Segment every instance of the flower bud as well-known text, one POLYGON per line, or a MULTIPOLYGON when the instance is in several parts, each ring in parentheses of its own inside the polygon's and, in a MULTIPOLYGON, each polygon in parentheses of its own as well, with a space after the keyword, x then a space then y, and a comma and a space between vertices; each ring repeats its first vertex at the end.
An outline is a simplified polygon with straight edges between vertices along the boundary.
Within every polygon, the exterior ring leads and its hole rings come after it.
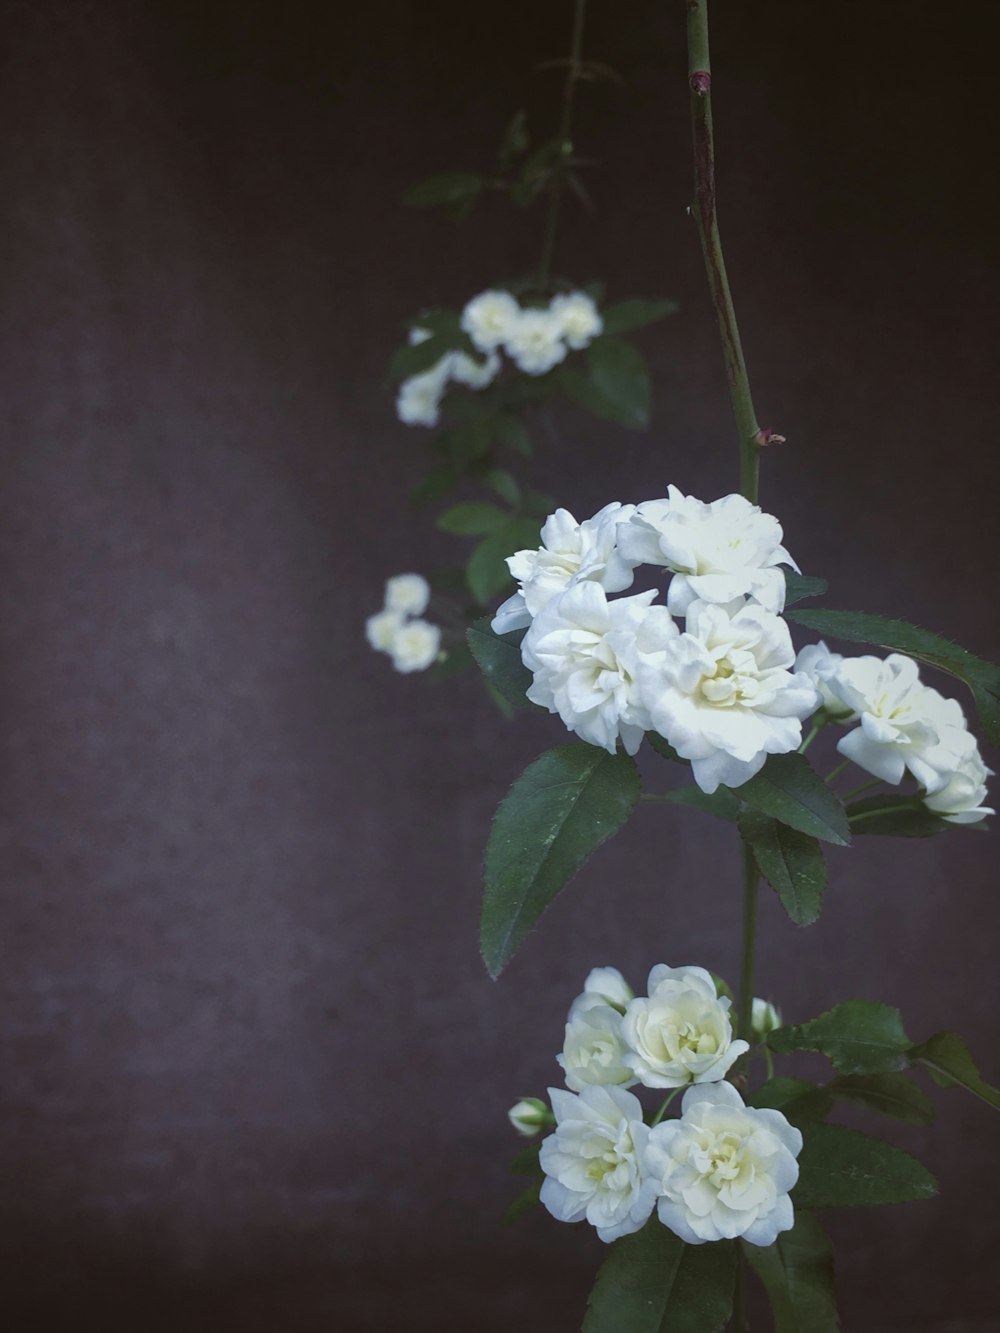
POLYGON ((763 1041, 768 1034, 782 1025, 782 1016, 774 1004, 756 996, 752 1003, 751 1028, 753 1037, 758 1041, 763 1041))
POLYGON ((508 1110, 508 1119, 515 1130, 526 1137, 534 1137, 542 1128, 555 1123, 554 1117, 545 1102, 537 1098, 522 1098, 508 1110))

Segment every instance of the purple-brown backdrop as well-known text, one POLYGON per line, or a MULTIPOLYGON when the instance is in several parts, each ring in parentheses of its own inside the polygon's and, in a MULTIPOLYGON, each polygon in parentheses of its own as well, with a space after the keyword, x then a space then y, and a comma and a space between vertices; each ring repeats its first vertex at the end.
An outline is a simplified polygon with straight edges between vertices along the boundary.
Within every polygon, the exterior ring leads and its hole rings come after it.
MULTIPOLYGON (((737 847, 700 816, 643 808, 570 887, 497 985, 476 957, 479 860, 492 809, 525 762, 563 735, 555 720, 500 721, 471 677, 441 688, 394 675, 361 639, 386 575, 450 559, 452 546, 403 502, 420 466, 421 433, 397 425, 381 371, 405 319, 426 302, 454 303, 535 261, 540 221, 491 204, 461 227, 400 207, 404 187, 431 171, 482 165, 516 105, 551 119, 558 76, 528 69, 566 49, 570 4, 316 4, 11 0, 3 5, 2 546, 3 927, 0 1175, 5 1325, 13 1330, 396 1331, 573 1331, 602 1248, 590 1233, 537 1215, 508 1231, 498 1221, 514 1189, 506 1106, 554 1081, 565 1008, 591 965, 619 964, 637 985, 657 960, 736 971, 737 847)), ((904 615, 1000 656, 995 609, 997 244, 990 0, 950 10, 892 0, 874 6, 718 2, 715 53, 722 223, 760 415, 790 441, 765 459, 763 495, 804 569, 831 577, 830 604, 904 615)), ((581 93, 580 138, 599 215, 568 211, 557 266, 580 281, 603 276, 612 296, 672 294, 683 313, 641 337, 655 368, 655 428, 636 436, 564 411, 538 477, 575 512, 661 493, 668 480, 707 499, 734 487, 732 427, 691 223, 682 3, 594 4, 586 48, 628 79, 581 93)), ((922 843, 871 839, 831 858, 831 884, 820 924, 798 932, 764 896, 759 983, 796 1020, 851 994, 897 1003, 915 1040, 946 1024, 968 1035, 988 1075, 998 1077, 995 840, 958 834, 922 843)), ((940 1094, 937 1127, 897 1132, 941 1177, 938 1202, 833 1215, 845 1328, 861 1333, 997 1331, 996 1116, 958 1092, 940 1094)))

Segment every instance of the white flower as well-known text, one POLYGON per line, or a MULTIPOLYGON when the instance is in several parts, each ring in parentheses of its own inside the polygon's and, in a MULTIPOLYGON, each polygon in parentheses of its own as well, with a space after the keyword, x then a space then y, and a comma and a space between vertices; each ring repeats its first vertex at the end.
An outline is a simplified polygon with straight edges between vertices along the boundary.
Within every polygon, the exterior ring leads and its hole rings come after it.
POLYGON ((391 643, 390 652, 393 664, 397 671, 407 673, 426 669, 437 659, 440 643, 440 628, 419 618, 403 623, 397 630, 391 643))
POLYGON ((366 635, 368 642, 373 649, 386 653, 390 651, 395 637, 403 622, 403 616, 397 611, 390 609, 385 609, 367 618, 366 623, 366 635))
POLYGON ((658 1219, 685 1242, 695 1244, 739 1237, 756 1246, 769 1246, 795 1222, 789 1192, 798 1180, 802 1136, 778 1110, 746 1108, 738 1091, 727 1082, 692 1088, 683 1096, 681 1118, 663 1122, 649 1132, 642 1165, 659 1190, 658 1219))
POLYGON ((986 779, 993 771, 987 768, 983 762, 977 747, 956 759, 956 767, 944 786, 924 800, 926 806, 950 822, 957 824, 977 823, 987 815, 995 813, 993 809, 983 804, 987 796, 986 779))
POLYGON ((564 359, 567 353, 566 345, 562 340, 560 323, 546 310, 528 309, 521 311, 504 340, 504 348, 521 371, 529 375, 536 376, 544 374, 564 359))
POLYGON ((403 380, 400 386, 396 402, 397 417, 405 424, 436 427, 440 419, 440 403, 447 383, 449 371, 449 357, 445 356, 430 370, 403 380))
POLYGON ((418 326, 412 326, 408 332, 407 339, 409 346, 416 346, 430 339, 433 335, 430 329, 418 326))
POLYGON ((648 979, 649 996, 632 999, 625 1012, 621 1034, 631 1050, 624 1059, 645 1087, 668 1088, 721 1080, 738 1057, 750 1048, 744 1040, 733 1040, 729 998, 719 998, 711 975, 701 967, 672 968, 662 964, 653 968, 648 979))
POLYGON ((843 722, 852 721, 856 716, 855 711, 832 691, 830 682, 845 659, 842 655, 830 651, 822 639, 816 644, 807 646, 801 649, 795 659, 794 670, 806 676, 816 689, 822 706, 831 717, 843 722))
POLYGON ((760 1042, 769 1033, 782 1025, 782 1016, 776 1006, 771 1002, 758 997, 752 999, 751 1026, 753 1036, 760 1042))
POLYGON ((694 600, 723 605, 746 595, 776 614, 783 609, 785 596, 784 563, 798 568, 781 544, 782 530, 778 520, 736 493, 707 504, 683 494, 671 484, 667 498, 640 503, 628 529, 623 531, 619 542, 624 556, 634 562, 665 566, 676 573, 668 592, 668 607, 674 615, 683 615, 694 600))
POLYGON ((533 621, 521 644, 522 661, 535 675, 526 697, 560 716, 566 726, 584 740, 615 753, 619 737, 628 754, 636 754, 650 719, 639 695, 637 676, 645 655, 661 652, 678 632, 665 606, 651 606, 655 590, 609 602, 603 588, 594 582, 580 582, 547 603, 533 621))
POLYGON ((461 327, 480 351, 490 351, 505 342, 521 313, 519 304, 509 292, 498 290, 488 290, 481 293, 467 303, 461 316, 461 327))
POLYGON ((603 331, 603 320, 592 298, 584 292, 578 291, 571 294, 555 296, 550 303, 549 312, 556 320, 562 337, 570 348, 579 350, 585 347, 603 331))
POLYGON ((420 615, 426 610, 430 595, 430 587, 426 579, 418 573, 404 573, 390 578, 385 584, 385 608, 406 615, 420 615))
POLYGON ((583 994, 576 999, 575 1004, 588 1000, 599 999, 622 1012, 634 997, 634 993, 618 969, 610 967, 593 968, 586 978, 583 994))
POLYGON ((655 1203, 655 1192, 644 1182, 639 1163, 649 1132, 642 1119, 642 1109, 637 1097, 621 1088, 590 1086, 577 1095, 557 1088, 548 1090, 557 1123, 556 1131, 542 1142, 539 1161, 546 1177, 541 1188, 540 1201, 556 1219, 566 1222, 588 1221, 605 1243, 639 1230, 648 1219, 655 1203))
POLYGON ((786 623, 760 606, 749 604, 734 609, 696 602, 687 608, 686 632, 655 658, 647 658, 640 666, 641 694, 654 728, 685 758, 691 760, 694 780, 708 794, 721 785, 739 787, 761 769, 768 755, 796 750, 801 740, 801 719, 816 709, 818 694, 805 676, 791 674, 795 654, 786 623))
POLYGON ((552 1116, 544 1102, 536 1098, 522 1098, 508 1110, 508 1118, 513 1128, 520 1134, 526 1137, 536 1137, 541 1127, 552 1123, 552 1116))
POLYGON ((489 352, 483 360, 478 360, 463 352, 453 352, 450 357, 449 372, 451 379, 473 389, 481 389, 486 387, 495 379, 501 368, 501 360, 497 352, 489 352))
POLYGON ((596 998, 583 995, 572 1007, 565 1030, 563 1051, 556 1059, 564 1071, 567 1087, 576 1092, 589 1085, 617 1085, 630 1086, 638 1081, 633 1071, 624 1061, 628 1051, 622 1035, 622 1015, 618 1010, 596 998))
POLYGON ((492 622, 494 632, 500 634, 525 627, 551 599, 572 584, 583 581, 597 581, 608 593, 627 589, 633 581, 633 566, 622 559, 617 546, 617 534, 635 509, 612 501, 591 518, 579 523, 569 511, 560 508, 548 517, 540 533, 542 545, 537 550, 524 549, 507 558, 507 565, 521 589, 500 606, 492 622))

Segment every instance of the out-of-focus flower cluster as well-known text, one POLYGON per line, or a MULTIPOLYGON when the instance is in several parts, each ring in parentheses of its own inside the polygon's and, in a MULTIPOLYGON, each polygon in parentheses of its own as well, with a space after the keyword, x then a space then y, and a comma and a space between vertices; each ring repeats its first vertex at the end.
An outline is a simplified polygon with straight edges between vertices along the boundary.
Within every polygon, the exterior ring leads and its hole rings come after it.
MULTIPOLYGON (((447 351, 432 367, 402 381, 397 398, 397 415, 404 424, 435 427, 439 424, 441 403, 450 385, 457 384, 476 391, 488 387, 501 371, 503 352, 521 373, 531 376, 542 376, 563 360, 570 350, 581 350, 602 332, 603 322, 594 300, 585 292, 579 291, 554 296, 547 306, 522 306, 510 292, 489 289, 472 298, 462 310, 461 327, 480 356, 461 351, 447 351)), ((429 330, 416 326, 409 331, 410 344, 419 344, 432 336, 429 330)))
POLYGON ((417 573, 405 573, 391 577, 386 583, 383 609, 366 620, 366 636, 371 647, 388 655, 397 671, 404 673, 424 670, 433 664, 439 655, 441 633, 439 627, 422 618, 430 597, 430 588, 425 578, 417 573))

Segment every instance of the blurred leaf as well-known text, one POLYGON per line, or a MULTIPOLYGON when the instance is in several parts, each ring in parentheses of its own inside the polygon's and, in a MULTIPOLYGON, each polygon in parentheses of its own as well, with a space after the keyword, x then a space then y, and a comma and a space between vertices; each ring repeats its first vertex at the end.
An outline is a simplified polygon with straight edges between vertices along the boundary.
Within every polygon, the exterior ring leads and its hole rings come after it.
POLYGON ((504 500, 511 506, 517 506, 521 504, 522 498, 521 488, 515 477, 508 471, 501 469, 493 469, 486 475, 486 480, 490 487, 504 500))
POLYGON ((421 374, 429 370, 454 348, 454 342, 449 337, 442 335, 435 335, 421 342, 399 348, 390 361, 389 368, 390 379, 400 380, 421 374))
POLYGON ((517 1195, 505 1212, 502 1220, 504 1225, 511 1225, 530 1212, 539 1204, 541 1182, 533 1182, 517 1195))
POLYGON ((630 298, 610 305, 602 313, 604 325, 603 331, 605 335, 616 335, 647 326, 676 312, 678 308, 677 302, 669 299, 630 298))
POLYGON ((842 803, 809 764, 805 756, 795 753, 771 755, 757 775, 735 790, 738 797, 746 803, 801 832, 840 845, 849 845, 850 833, 842 803))
POLYGON ((543 1174, 539 1159, 541 1139, 524 1147, 512 1161, 510 1167, 511 1174, 523 1176, 542 1176, 543 1174))
POLYGON ((519 647, 524 630, 501 636, 496 634, 490 626, 490 616, 476 620, 467 632, 467 641, 473 657, 486 679, 510 705, 520 709, 536 708, 525 695, 533 680, 532 674, 523 664, 519 647))
POLYGON ((404 195, 404 204, 413 207, 425 207, 444 206, 460 212, 468 210, 484 188, 485 180, 480 174, 465 172, 448 172, 429 177, 417 183, 404 195))
POLYGON ((529 147, 529 137, 527 131, 527 112, 522 109, 517 111, 509 122, 504 132, 498 155, 498 160, 503 171, 509 170, 515 158, 525 153, 529 147))
POLYGON ((457 504, 439 516, 435 522, 439 530, 455 535, 468 536, 480 536, 491 532, 505 524, 511 515, 492 503, 471 501, 457 504))
POLYGON ((814 1123, 803 1126, 804 1145, 799 1157, 800 1179, 791 1192, 795 1209, 843 1206, 867 1206, 920 1200, 932 1197, 937 1193, 937 1182, 928 1170, 908 1154, 893 1145, 841 1125, 814 1123))
POLYGON ((927 1041, 911 1049, 908 1053, 911 1063, 919 1063, 926 1067, 940 1086, 958 1086, 978 1097, 992 1107, 1000 1111, 1000 1091, 982 1079, 964 1040, 953 1032, 943 1031, 935 1034, 927 1041))
POLYGON ((553 512, 557 506, 554 497, 546 493, 530 490, 525 493, 524 505, 527 512, 540 518, 546 517, 553 512))
POLYGON ((826 869, 821 848, 817 840, 757 810, 747 809, 739 819, 740 834, 750 849, 761 875, 774 888, 791 921, 800 926, 809 925, 818 918, 826 883, 826 869))
POLYGON ((899 1010, 891 1006, 864 1000, 848 1000, 837 1005, 817 1018, 803 1024, 781 1026, 767 1035, 766 1044, 777 1053, 805 1050, 818 1052, 827 1056, 839 1071, 846 1074, 862 1074, 899 1071, 907 1066, 906 1054, 911 1044, 904 1031, 899 1010))
POLYGON ((466 576, 469 589, 480 604, 488 606, 511 584, 511 576, 506 564, 507 557, 528 546, 537 544, 537 527, 531 519, 515 518, 486 536, 474 550, 467 565, 466 576))
POLYGON ((645 428, 649 425, 651 390, 647 364, 642 354, 631 344, 613 337, 601 336, 591 342, 586 352, 590 381, 605 401, 613 407, 621 423, 636 428, 645 428))
POLYGON ((533 450, 527 430, 519 417, 510 413, 502 412, 492 418, 494 432, 503 445, 522 456, 530 458, 533 454, 533 450))
POLYGON ((412 489, 409 499, 410 505, 415 508, 436 502, 452 492, 458 486, 459 478, 450 462, 445 462, 434 467, 421 478, 412 489))
POLYGON ((488 419, 481 416, 473 416, 463 421, 450 432, 449 441, 449 450, 453 464, 458 471, 465 472, 474 464, 488 455, 490 451, 490 431, 488 419))

